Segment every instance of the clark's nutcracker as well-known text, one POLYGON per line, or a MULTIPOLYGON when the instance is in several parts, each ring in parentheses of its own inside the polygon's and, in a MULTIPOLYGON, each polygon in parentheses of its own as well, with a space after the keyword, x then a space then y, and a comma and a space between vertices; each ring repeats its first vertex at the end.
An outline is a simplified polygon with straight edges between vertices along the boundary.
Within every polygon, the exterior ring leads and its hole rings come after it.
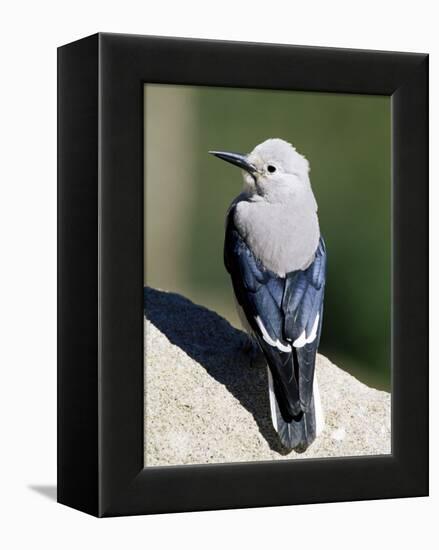
POLYGON ((239 314, 244 327, 262 352, 268 365, 269 397, 273 425, 284 447, 298 451, 304 451, 322 430, 324 421, 316 379, 314 375, 316 355, 321 333, 326 266, 326 253, 324 241, 320 234, 316 202, 310 183, 308 161, 290 144, 280 139, 269 139, 258 145, 249 155, 218 151, 209 151, 214 155, 243 169, 244 190, 232 203, 227 213, 224 252, 225 266, 231 277, 239 314))

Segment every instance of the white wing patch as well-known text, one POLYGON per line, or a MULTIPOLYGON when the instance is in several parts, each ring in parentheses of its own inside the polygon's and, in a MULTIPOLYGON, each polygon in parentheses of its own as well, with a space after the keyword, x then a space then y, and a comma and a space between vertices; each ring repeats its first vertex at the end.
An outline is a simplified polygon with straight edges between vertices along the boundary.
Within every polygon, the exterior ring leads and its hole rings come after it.
POLYGON ((320 314, 317 314, 316 318, 312 327, 312 329, 310 334, 307 338, 306 336, 305 329, 298 338, 293 342, 293 346, 297 348, 303 347, 305 345, 309 343, 313 342, 317 335, 318 326, 319 322, 320 314))
POLYGON ((291 346, 282 344, 278 339, 275 341, 270 337, 268 333, 259 316, 256 316, 255 319, 262 333, 263 338, 267 343, 283 352, 290 352, 291 350, 291 346))

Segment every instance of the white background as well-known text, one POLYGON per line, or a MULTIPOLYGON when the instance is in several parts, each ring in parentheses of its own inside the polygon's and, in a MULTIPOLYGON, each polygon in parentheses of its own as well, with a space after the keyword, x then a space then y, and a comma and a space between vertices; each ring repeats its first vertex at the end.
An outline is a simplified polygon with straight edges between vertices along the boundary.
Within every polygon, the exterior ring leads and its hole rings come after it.
MULTIPOLYGON (((432 352, 431 365, 431 494, 430 498, 184 514, 98 520, 55 503, 53 496, 56 477, 56 47, 98 31, 102 31, 390 50, 430 52, 431 79, 431 182, 437 180, 434 153, 439 148, 436 136, 438 113, 438 26, 433 1, 295 1, 250 2, 221 0, 207 1, 91 1, 60 2, 43 0, 4 3, 1 16, 0 155, 0 254, 1 262, 0 309, 1 313, 0 454, 0 543, 3 548, 91 548, 98 543, 103 548, 139 547, 158 548, 276 548, 391 548, 433 547, 438 542, 438 437, 437 433, 438 401, 433 392, 437 388, 437 352, 432 352)), ((431 311, 437 311, 437 254, 431 254, 431 311)), ((431 216, 432 242, 437 242, 438 215, 431 216)), ((436 186, 431 187, 431 213, 438 207, 436 186)), ((433 315, 431 340, 435 345, 438 325, 433 315)))

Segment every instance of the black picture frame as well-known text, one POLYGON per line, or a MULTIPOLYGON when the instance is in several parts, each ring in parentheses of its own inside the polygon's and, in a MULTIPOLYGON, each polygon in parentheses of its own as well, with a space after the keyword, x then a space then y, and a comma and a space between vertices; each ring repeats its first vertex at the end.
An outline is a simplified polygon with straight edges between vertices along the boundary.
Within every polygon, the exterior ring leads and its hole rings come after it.
POLYGON ((417 496, 428 495, 428 55, 421 54, 306 47, 98 33, 58 49, 58 493, 59 502, 97 516, 109 516, 417 496), (392 105, 392 210, 392 455, 381 456, 143 468, 143 83, 163 83, 388 95, 392 105))

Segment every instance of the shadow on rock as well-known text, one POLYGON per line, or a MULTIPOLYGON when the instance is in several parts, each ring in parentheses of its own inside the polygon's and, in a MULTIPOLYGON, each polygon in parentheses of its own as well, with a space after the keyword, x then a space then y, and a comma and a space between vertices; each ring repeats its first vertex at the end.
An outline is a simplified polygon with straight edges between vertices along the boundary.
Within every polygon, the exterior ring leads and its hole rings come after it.
POLYGON ((283 455, 289 453, 281 444, 271 422, 266 368, 262 367, 256 368, 250 366, 249 358, 242 350, 243 344, 247 338, 245 334, 231 326, 227 321, 215 313, 203 307, 196 305, 179 294, 170 293, 146 287, 144 291, 144 309, 146 318, 169 339, 171 343, 179 347, 194 360, 204 367, 209 375, 225 386, 228 390, 253 416, 261 433, 268 443, 271 449, 283 455))

